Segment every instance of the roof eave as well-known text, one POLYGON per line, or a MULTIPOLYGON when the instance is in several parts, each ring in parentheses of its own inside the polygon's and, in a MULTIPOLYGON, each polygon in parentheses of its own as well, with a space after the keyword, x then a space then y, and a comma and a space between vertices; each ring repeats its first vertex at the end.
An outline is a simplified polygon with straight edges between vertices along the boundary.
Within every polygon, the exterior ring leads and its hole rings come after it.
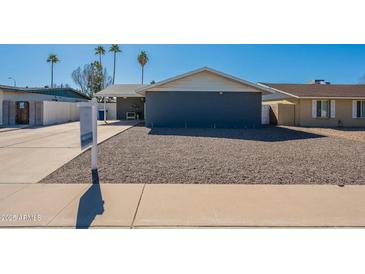
POLYGON ((304 96, 300 97, 297 98, 301 99, 334 99, 332 100, 338 99, 342 99, 355 100, 359 99, 364 100, 365 98, 365 96, 304 96))
MULTIPOLYGON (((90 100, 91 98, 85 94, 75 89, 71 88, 38 88, 40 89, 34 88, 30 88, 12 87, 8 87, 0 86, 0 90, 7 92, 21 92, 35 94, 45 94, 45 92, 54 91, 60 91, 64 90, 65 91, 69 91, 73 92, 78 95, 85 99, 90 100)), ((63 96, 58 96, 61 97, 65 97, 63 96)))
POLYGON ((294 98, 298 98, 297 99, 301 97, 295 95, 288 92, 287 92, 274 88, 271 87, 261 83, 256 84, 263 87, 265 87, 270 90, 271 90, 271 92, 272 94, 276 92, 281 93, 294 98))
POLYGON ((115 97, 130 98, 141 98, 145 96, 139 95, 129 95, 113 94, 100 94, 102 95, 95 94, 96 97, 115 97))

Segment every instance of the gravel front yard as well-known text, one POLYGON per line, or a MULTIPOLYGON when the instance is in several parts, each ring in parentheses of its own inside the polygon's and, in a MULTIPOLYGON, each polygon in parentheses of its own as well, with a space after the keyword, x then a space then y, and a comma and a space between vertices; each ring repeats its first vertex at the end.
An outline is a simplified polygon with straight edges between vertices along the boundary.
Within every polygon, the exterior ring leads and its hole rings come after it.
POLYGON ((363 142, 365 142, 365 128, 328 128, 298 127, 285 127, 293 130, 297 130, 309 133, 317 134, 326 136, 330 137, 334 137, 345 138, 351 140, 363 142))
MULTIPOLYGON (((150 129, 143 127, 134 127, 122 133, 99 145, 99 177, 101 183, 202 183, 287 184, 365 184, 365 143, 337 137, 330 137, 288 128, 272 127, 257 129, 150 129)), ((90 151, 87 151, 62 167, 40 182, 45 183, 89 183, 91 179, 90 164, 90 151)))

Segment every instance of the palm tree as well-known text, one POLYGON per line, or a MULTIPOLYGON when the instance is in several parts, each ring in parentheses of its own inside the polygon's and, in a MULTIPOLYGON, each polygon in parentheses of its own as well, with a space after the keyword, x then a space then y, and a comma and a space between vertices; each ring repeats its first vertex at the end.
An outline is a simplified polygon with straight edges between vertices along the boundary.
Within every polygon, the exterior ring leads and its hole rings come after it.
POLYGON ((56 54, 49 54, 48 58, 47 59, 48 64, 50 61, 51 65, 51 88, 53 88, 53 66, 54 64, 59 62, 60 61, 57 56, 56 54))
POLYGON ((113 78, 112 82, 113 86, 115 82, 115 76, 116 60, 116 54, 120 52, 121 52, 121 51, 118 45, 116 44, 112 44, 109 50, 109 52, 113 52, 114 56, 113 74, 113 78))
POLYGON ((144 67, 147 63, 149 60, 149 58, 146 52, 145 51, 141 51, 137 58, 138 61, 141 66, 142 70, 142 84, 143 86, 144 74, 144 67))
POLYGON ((102 55, 105 55, 105 50, 103 46, 99 46, 95 48, 95 55, 99 55, 99 63, 102 64, 102 55))

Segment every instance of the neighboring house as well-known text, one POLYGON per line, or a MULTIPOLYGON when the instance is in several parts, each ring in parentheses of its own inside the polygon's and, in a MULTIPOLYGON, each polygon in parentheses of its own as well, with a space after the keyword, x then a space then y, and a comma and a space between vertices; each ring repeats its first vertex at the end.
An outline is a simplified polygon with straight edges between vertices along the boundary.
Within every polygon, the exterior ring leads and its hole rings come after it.
MULTIPOLYGON (((0 126, 9 126, 19 124, 40 125, 49 124, 44 109, 52 107, 53 109, 53 114, 63 115, 63 109, 69 108, 66 103, 64 104, 44 103, 49 101, 58 102, 69 102, 67 103, 86 101, 90 99, 90 98, 79 92, 71 88, 38 88, 16 87, 0 85, 0 126)), ((57 117, 51 120, 57 121, 57 117)))
POLYGON ((234 128, 257 127, 261 125, 262 94, 268 94, 272 93, 269 89, 227 74, 205 67, 150 85, 143 86, 135 85, 115 85, 98 93, 97 96, 113 97, 117 97, 117 115, 118 119, 126 119, 137 116, 141 119, 144 119, 147 127, 202 127, 215 128, 230 127, 234 128))
POLYGON ((269 88, 273 91, 273 94, 263 96, 263 103, 271 106, 273 113, 272 120, 278 124, 285 125, 310 126, 313 127, 335 127, 339 126, 350 127, 365 127, 365 85, 334 85, 324 81, 317 80, 309 84, 284 84, 262 83, 258 84, 264 87, 269 88))

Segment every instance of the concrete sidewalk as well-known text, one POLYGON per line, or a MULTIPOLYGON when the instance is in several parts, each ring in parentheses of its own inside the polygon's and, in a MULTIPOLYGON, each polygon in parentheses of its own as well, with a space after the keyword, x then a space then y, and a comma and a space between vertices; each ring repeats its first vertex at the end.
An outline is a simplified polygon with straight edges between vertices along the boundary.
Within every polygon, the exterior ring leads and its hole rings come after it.
MULTIPOLYGON (((70 123, 34 128, 28 128, 4 132, 0 132, 0 183, 35 183, 42 179, 81 153, 79 131, 79 122, 70 123)), ((98 143, 103 141, 133 126, 137 122, 113 122, 107 125, 100 121, 98 123, 98 143)))
POLYGON ((157 184, 153 185, 131 184, 102 184, 98 185, 82 184, 0 184, 0 227, 113 227, 136 228, 171 227, 356 227, 365 227, 365 186, 349 186, 341 187, 330 185, 205 185, 157 184))

